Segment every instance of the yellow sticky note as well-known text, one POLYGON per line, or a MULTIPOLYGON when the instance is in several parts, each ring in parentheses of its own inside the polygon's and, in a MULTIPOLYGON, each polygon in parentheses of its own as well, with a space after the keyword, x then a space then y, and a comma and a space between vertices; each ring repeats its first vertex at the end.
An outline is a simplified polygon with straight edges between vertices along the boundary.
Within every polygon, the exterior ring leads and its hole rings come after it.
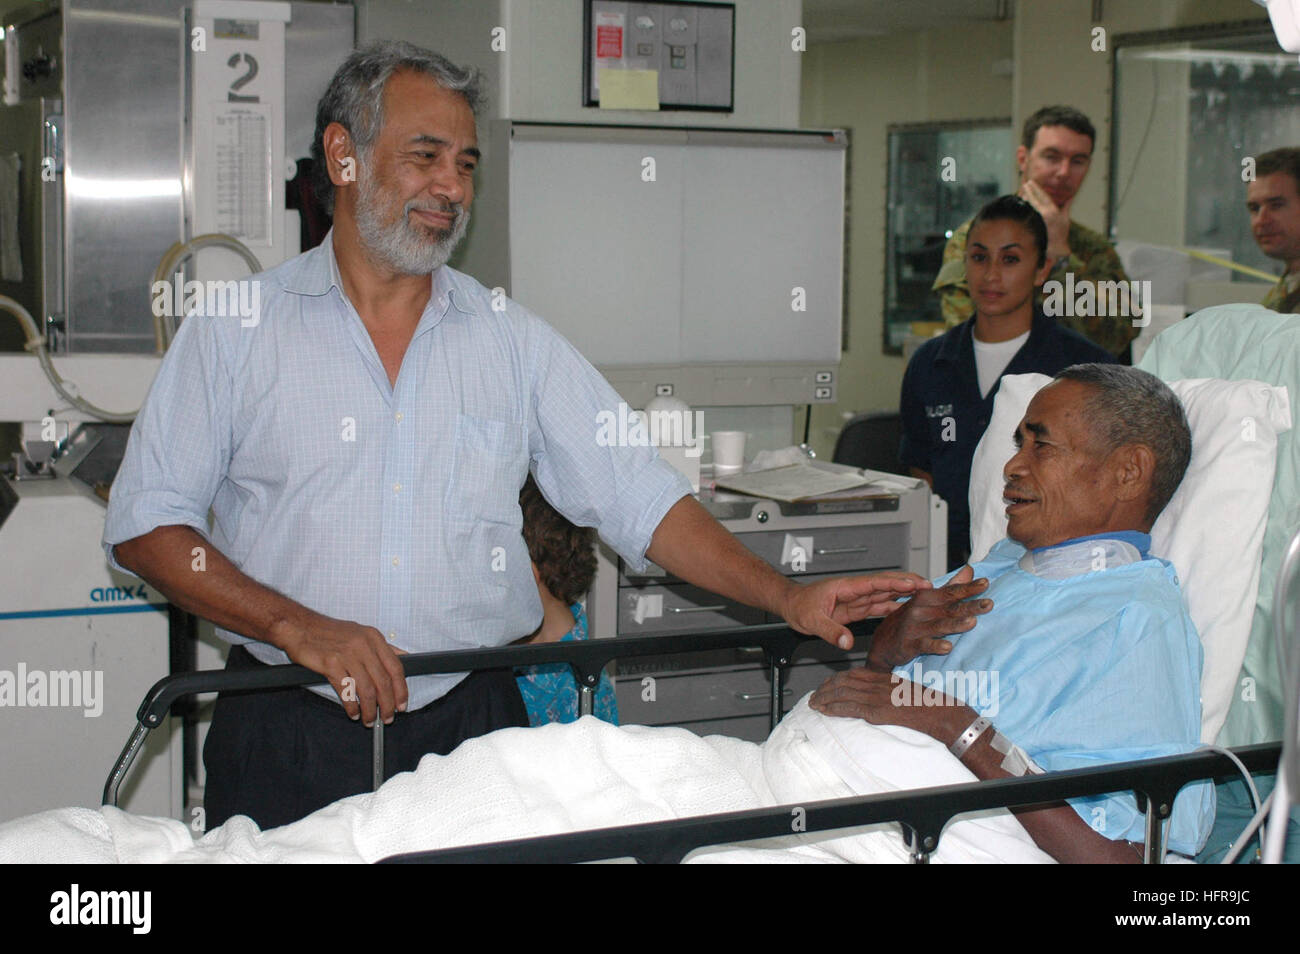
POLYGON ((658 70, 629 70, 600 68, 597 75, 601 109, 626 109, 659 110, 658 85, 658 70))

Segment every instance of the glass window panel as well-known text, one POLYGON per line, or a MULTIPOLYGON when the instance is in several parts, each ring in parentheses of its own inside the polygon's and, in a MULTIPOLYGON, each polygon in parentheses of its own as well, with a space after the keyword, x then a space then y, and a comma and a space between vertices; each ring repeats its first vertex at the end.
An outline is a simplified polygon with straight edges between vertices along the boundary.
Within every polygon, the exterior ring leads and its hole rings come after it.
POLYGON ((1013 191, 1015 181, 1011 124, 1006 120, 891 126, 888 133, 889 165, 887 206, 884 352, 899 354, 912 322, 941 321, 938 296, 930 290, 941 265, 943 249, 952 232, 994 197, 1013 191))

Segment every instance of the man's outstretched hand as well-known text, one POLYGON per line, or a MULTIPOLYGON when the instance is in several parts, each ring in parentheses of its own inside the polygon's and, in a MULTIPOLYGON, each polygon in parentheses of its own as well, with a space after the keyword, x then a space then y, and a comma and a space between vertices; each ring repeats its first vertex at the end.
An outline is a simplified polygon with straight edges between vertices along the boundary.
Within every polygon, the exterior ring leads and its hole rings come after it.
POLYGON ((988 588, 988 579, 972 580, 973 570, 967 564, 945 586, 918 591, 909 602, 893 611, 876 629, 867 659, 866 667, 884 673, 926 654, 946 655, 952 648, 952 642, 946 638, 966 632, 976 625, 977 617, 993 608, 991 599, 973 599, 988 588))
POLYGON ((807 585, 793 585, 779 613, 791 627, 806 634, 818 636, 827 642, 846 650, 852 648, 854 639, 845 624, 873 616, 881 616, 895 611, 899 605, 898 600, 928 589, 931 585, 928 580, 915 574, 898 571, 890 571, 865 576, 834 578, 807 585))

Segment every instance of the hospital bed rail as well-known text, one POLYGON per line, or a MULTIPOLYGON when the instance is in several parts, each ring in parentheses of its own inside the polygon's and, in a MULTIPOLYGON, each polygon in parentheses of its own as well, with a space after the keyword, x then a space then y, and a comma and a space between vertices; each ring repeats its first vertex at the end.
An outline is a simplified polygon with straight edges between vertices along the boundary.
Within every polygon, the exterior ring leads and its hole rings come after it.
MULTIPOLYGON (((1235 774, 1237 766, 1219 752, 1204 750, 1182 755, 1098 767, 908 791, 904 793, 861 796, 412 853, 381 859, 386 863, 531 862, 542 863, 579 862, 628 857, 649 863, 675 863, 701 847, 891 822, 902 825, 913 863, 925 863, 937 848, 942 830, 953 817, 969 812, 1132 790, 1147 817, 1144 863, 1160 863, 1164 858, 1165 828, 1177 792, 1191 781, 1235 774), (799 828, 792 827, 795 810, 799 810, 799 828)), ((798 644, 817 638, 800 634, 781 622, 748 628, 503 647, 405 655, 400 658, 407 677, 560 662, 570 664, 580 688, 580 711, 589 715, 601 670, 615 659, 736 648, 762 648, 771 676, 769 719, 773 729, 784 714, 783 695, 786 673, 798 644)), ((177 673, 154 684, 137 711, 137 723, 105 783, 102 804, 116 806, 119 790, 150 730, 159 726, 177 702, 190 696, 217 692, 258 691, 327 684, 325 677, 305 667, 290 664, 237 671, 214 670, 177 673)), ((1275 771, 1283 746, 1279 741, 1231 749, 1250 771, 1275 771)), ((383 784, 383 723, 377 720, 373 732, 373 788, 383 784)), ((848 626, 858 640, 872 633, 880 620, 871 619, 848 626)))
MULTIPOLYGON (((749 841, 895 822, 903 826, 912 863, 926 863, 937 847, 943 828, 956 816, 970 812, 1052 802, 1131 789, 1148 818, 1143 863, 1162 862, 1165 826, 1178 790, 1193 780, 1238 774, 1229 757, 1208 749, 1182 755, 1035 775, 771 807, 402 854, 382 859, 379 863, 577 863, 626 858, 643 863, 678 863, 694 850, 749 841)), ((1244 746, 1231 750, 1251 772, 1276 770, 1282 747, 1280 742, 1244 746)))
MULTIPOLYGON (((614 659, 740 648, 762 648, 770 675, 769 730, 774 728, 784 714, 783 699, 786 673, 798 644, 817 638, 796 632, 783 623, 753 625, 743 630, 724 629, 678 634, 608 638, 403 655, 399 658, 407 677, 568 662, 579 686, 580 714, 591 714, 601 671, 614 659)), ((319 673, 294 663, 240 671, 208 670, 177 673, 155 682, 137 711, 137 722, 104 785, 102 804, 116 806, 122 784, 149 732, 160 726, 175 704, 187 697, 218 692, 257 691, 324 685, 329 681, 319 673)), ((383 781, 383 722, 376 719, 373 730, 372 785, 376 790, 383 781)), ((880 619, 870 619, 848 625, 857 640, 873 632, 880 619)))

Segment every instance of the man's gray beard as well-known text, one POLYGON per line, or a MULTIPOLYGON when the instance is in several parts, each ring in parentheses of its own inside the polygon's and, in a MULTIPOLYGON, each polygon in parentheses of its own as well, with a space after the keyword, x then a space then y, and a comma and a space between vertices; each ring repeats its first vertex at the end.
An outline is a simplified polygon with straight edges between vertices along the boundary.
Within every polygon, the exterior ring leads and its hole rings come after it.
POLYGON ((364 247, 381 264, 397 272, 413 275, 428 275, 446 263, 466 233, 470 210, 457 206, 452 232, 434 242, 420 235, 410 223, 409 213, 416 203, 408 202, 397 220, 388 225, 382 221, 381 197, 372 177, 365 175, 360 182, 356 214, 357 228, 364 247))

